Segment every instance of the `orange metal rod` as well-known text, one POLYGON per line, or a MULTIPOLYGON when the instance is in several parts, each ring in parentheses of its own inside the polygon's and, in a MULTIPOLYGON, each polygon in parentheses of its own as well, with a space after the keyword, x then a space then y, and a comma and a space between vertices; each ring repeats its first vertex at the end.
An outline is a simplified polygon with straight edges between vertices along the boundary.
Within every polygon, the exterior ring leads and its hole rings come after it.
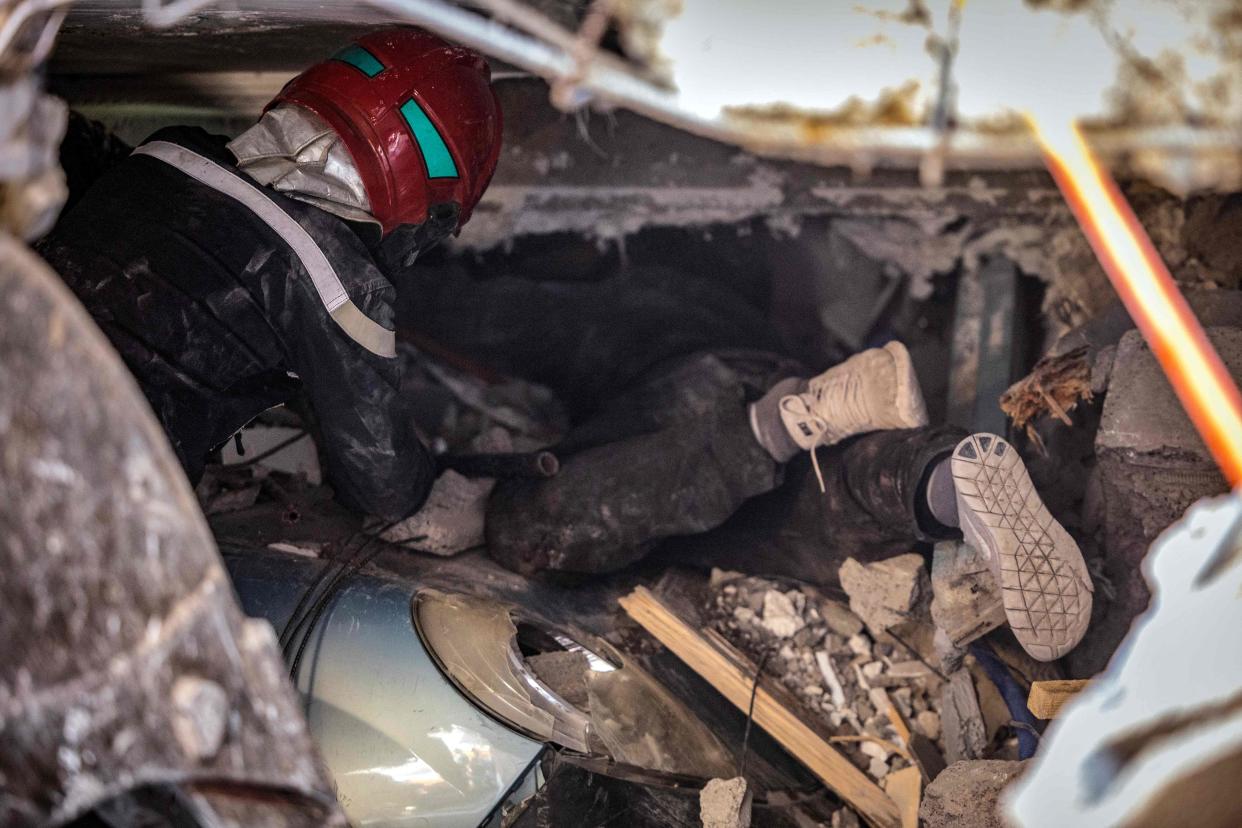
POLYGON ((1168 271, 1149 238, 1113 180, 1096 159, 1076 124, 1052 125, 1052 129, 1030 117, 1031 124, 1043 148, 1046 163, 1111 282, 1154 353, 1184 407, 1231 486, 1242 484, 1242 395, 1168 271))

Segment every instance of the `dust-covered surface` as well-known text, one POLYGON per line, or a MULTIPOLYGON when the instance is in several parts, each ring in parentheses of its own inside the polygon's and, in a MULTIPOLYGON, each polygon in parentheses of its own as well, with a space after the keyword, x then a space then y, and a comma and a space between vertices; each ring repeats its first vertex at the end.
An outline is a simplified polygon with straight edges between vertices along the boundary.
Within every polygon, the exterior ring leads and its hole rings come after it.
MULTIPOLYGON (((1154 356, 1136 330, 1121 337, 1113 363, 1101 421, 1095 440, 1097 467, 1092 517, 1102 541, 1105 573, 1114 599, 1106 612, 1096 618, 1084 641, 1070 659, 1079 675, 1087 676, 1104 668, 1136 616, 1148 607, 1149 595, 1140 567, 1150 544, 1196 500, 1228 491, 1228 485, 1185 414, 1154 356)), ((1234 377, 1242 376, 1242 332, 1235 328, 1208 328, 1209 337, 1234 377)))
POLYGON ((927 787, 919 813, 920 823, 927 828, 1003 828, 1006 824, 999 802, 1002 793, 1025 769, 1027 763, 1015 761, 987 760, 968 760, 952 764, 927 787))
POLYGON ((133 381, 97 329, 47 267, 7 236, 0 243, 0 497, 0 586, 6 606, 0 625, 6 655, 0 664, 0 730, 6 748, 0 753, 0 823, 60 823, 137 784, 213 778, 222 782, 218 797, 207 790, 195 808, 200 814, 226 807, 223 800, 278 787, 287 807, 272 807, 272 825, 344 825, 330 788, 321 773, 297 702, 283 672, 271 627, 243 619, 202 517, 172 453, 133 381))

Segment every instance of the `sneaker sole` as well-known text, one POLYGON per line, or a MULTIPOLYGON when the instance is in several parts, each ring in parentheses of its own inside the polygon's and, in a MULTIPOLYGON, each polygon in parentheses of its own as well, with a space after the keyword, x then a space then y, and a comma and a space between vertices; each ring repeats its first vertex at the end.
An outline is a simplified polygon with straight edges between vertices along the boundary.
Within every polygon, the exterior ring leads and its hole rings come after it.
POLYGON ((1006 616, 1017 639, 1032 657, 1042 661, 1053 661, 1071 650, 1081 640, 1090 620, 1093 588, 1078 546, 1065 529, 1052 517, 1038 494, 1018 453, 1005 441, 991 434, 974 434, 957 444, 950 466, 957 494, 959 517, 965 541, 986 555, 1001 589, 1006 616))

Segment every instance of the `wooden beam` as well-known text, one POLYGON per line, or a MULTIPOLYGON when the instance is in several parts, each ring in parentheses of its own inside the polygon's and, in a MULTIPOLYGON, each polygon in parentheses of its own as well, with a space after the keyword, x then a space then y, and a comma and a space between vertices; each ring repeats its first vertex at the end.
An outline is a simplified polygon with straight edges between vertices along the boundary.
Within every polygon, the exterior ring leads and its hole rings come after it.
MULTIPOLYGON (((901 816, 894 800, 778 699, 776 686, 768 687, 762 679, 755 695, 754 721, 873 826, 880 828, 901 828, 901 816)), ((621 607, 639 624, 741 711, 748 711, 756 673, 755 668, 743 654, 719 638, 710 640, 670 611, 647 588, 639 586, 633 593, 620 599, 621 607)))
POLYGON ((900 813, 902 828, 919 828, 919 811, 921 803, 922 775, 917 767, 911 766, 890 773, 885 780, 885 789, 896 803, 900 813))
POLYGON ((1061 680, 1059 681, 1036 681, 1032 683, 1028 699, 1028 708, 1035 717, 1042 720, 1054 719, 1061 707, 1088 686, 1089 680, 1061 680))

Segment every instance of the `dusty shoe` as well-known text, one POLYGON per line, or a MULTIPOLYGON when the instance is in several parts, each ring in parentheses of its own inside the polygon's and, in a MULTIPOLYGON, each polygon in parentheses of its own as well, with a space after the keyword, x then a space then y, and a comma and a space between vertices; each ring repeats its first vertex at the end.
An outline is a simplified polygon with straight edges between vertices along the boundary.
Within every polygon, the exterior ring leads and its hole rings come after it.
POLYGON ((854 435, 879 430, 913 428, 928 425, 928 417, 924 400, 907 349, 895 340, 882 347, 863 351, 809 381, 806 392, 783 397, 780 401, 780 414, 785 428, 798 446, 813 453, 816 447, 831 445, 854 435))
POLYGON ((1034 487, 1021 457, 1007 442, 996 436, 979 432, 961 441, 953 452, 951 464, 961 528, 966 542, 986 556, 1001 588, 1007 619, 1016 637, 1031 656, 1042 661, 1055 660, 1071 650, 1083 636, 1091 614, 1093 586, 1078 545, 1049 512, 1034 487))

